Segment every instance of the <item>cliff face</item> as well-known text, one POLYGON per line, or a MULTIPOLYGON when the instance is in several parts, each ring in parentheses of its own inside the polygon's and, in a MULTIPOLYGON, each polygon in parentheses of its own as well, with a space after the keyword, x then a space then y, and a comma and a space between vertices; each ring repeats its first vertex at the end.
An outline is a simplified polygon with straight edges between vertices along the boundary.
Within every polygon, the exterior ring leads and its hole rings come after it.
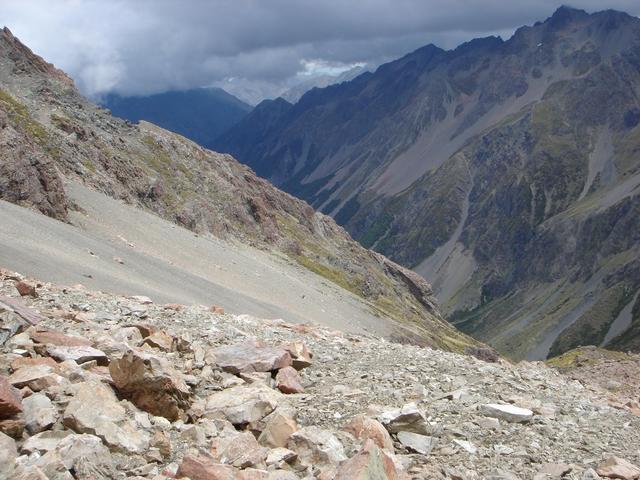
POLYGON ((433 285, 436 295, 453 324, 517 358, 543 358, 583 344, 628 344, 640 319, 637 307, 640 191, 640 19, 610 10, 594 14, 563 7, 543 23, 520 28, 508 42, 497 38, 478 39, 447 52, 430 45, 345 84, 307 93, 295 106, 265 104, 218 140, 218 149, 231 152, 262 175, 330 215, 363 244, 424 275, 433 285))
POLYGON ((113 197, 147 210, 196 232, 251 245, 288 258, 363 299, 376 314, 397 326, 396 339, 421 343, 445 349, 459 350, 476 343, 445 322, 435 306, 430 287, 424 280, 378 254, 363 248, 329 217, 317 213, 306 203, 278 190, 229 156, 206 150, 182 137, 145 122, 135 126, 114 117, 81 96, 67 76, 35 55, 6 29, 0 35, 0 107, 2 128, 0 132, 0 198, 36 209, 57 219, 66 220, 68 208, 83 208, 71 204, 64 191, 64 180, 74 180, 113 197))

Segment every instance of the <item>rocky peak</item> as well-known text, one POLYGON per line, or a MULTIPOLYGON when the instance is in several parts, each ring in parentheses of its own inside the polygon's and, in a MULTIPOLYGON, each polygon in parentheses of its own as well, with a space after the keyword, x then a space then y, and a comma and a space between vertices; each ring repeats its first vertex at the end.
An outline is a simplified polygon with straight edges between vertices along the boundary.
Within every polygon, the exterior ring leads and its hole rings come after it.
POLYGON ((70 87, 74 86, 73 80, 61 70, 50 63, 46 62, 43 58, 35 54, 25 45, 5 26, 0 32, 0 56, 6 56, 12 60, 14 64, 14 72, 17 74, 25 74, 40 73, 55 78, 70 87))

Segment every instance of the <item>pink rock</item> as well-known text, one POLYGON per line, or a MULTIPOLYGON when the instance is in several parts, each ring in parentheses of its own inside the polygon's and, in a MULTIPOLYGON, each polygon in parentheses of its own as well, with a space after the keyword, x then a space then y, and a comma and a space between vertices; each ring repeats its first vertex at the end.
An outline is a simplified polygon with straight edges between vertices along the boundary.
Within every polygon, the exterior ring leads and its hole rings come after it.
POLYGON ((276 376, 276 387, 282 392, 286 394, 303 393, 305 388, 302 386, 301 379, 296 369, 292 367, 286 367, 279 370, 276 376))
POLYGON ((33 341, 37 343, 54 345, 59 346, 92 346, 92 342, 82 337, 66 335, 60 332, 52 330, 37 330, 30 333, 30 336, 33 341))
POLYGON ((14 284, 20 296, 29 296, 34 298, 38 297, 35 286, 23 281, 19 281, 14 284))
POLYGON ((625 480, 635 480, 640 478, 640 468, 621 458, 613 456, 597 467, 597 474, 603 477, 625 480))
POLYGON ((13 387, 6 377, 0 375, 0 419, 7 419, 23 411, 21 394, 13 387))
POLYGON ((381 479, 392 480, 400 480, 401 477, 395 466, 392 458, 383 450, 378 447, 373 441, 369 440, 365 445, 363 450, 348 460, 341 464, 333 480, 381 479))
POLYGON ((207 457, 197 457, 186 455, 174 477, 178 479, 187 477, 191 480, 235 480, 237 471, 234 467, 215 463, 207 457))
POLYGON ((352 419, 348 425, 343 429, 361 441, 372 440, 378 447, 386 449, 393 452, 394 448, 392 439, 385 427, 378 421, 363 415, 358 415, 352 419))

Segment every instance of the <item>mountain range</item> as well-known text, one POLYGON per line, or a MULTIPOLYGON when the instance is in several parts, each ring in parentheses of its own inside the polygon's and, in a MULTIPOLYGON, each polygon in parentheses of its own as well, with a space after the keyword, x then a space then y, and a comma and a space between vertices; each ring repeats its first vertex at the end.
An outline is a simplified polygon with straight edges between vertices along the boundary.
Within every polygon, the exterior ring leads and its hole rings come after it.
POLYGON ((253 108, 220 88, 200 88, 181 91, 172 91, 146 96, 121 96, 117 94, 109 94, 102 99, 102 105, 110 110, 113 115, 134 122, 145 120, 186 137, 201 145, 206 146, 240 120, 253 108))
POLYGON ((230 153, 277 186, 309 202, 314 207, 334 217, 357 241, 420 273, 431 282, 444 312, 455 326, 514 358, 542 359, 587 344, 639 350, 640 341, 640 19, 611 9, 593 14, 563 6, 545 21, 520 28, 507 41, 494 37, 476 39, 447 51, 430 44, 351 81, 306 93, 295 105, 280 99, 264 102, 212 144, 217 150, 230 153))

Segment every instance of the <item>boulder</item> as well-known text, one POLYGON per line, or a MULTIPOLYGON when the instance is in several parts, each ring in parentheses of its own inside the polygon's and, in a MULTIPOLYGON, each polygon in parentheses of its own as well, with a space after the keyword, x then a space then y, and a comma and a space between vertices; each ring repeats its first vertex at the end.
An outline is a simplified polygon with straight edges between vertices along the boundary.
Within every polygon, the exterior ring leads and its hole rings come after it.
POLYGON ((64 411, 63 420, 65 426, 79 433, 90 433, 102 439, 104 443, 114 450, 124 452, 143 453, 149 446, 149 435, 138 427, 131 421, 126 419, 126 410, 120 403, 111 388, 99 382, 92 381, 75 385, 75 394, 64 411))
POLYGON ((304 393, 304 388, 302 385, 301 379, 296 369, 292 367, 284 367, 278 371, 275 379, 277 388, 283 393, 287 394, 304 393))
POLYGON ((53 358, 47 357, 37 357, 33 358, 27 357, 19 357, 11 362, 11 370, 15 371, 23 367, 38 365, 46 365, 51 367, 56 372, 58 368, 57 362, 53 358))
POLYGON ((69 430, 52 430, 48 431, 44 431, 28 438, 23 444, 21 448, 21 453, 26 454, 31 454, 36 452, 42 455, 49 451, 54 450, 62 440, 71 435, 75 435, 69 430))
POLYGON ((635 480, 640 478, 640 469, 626 460, 615 456, 612 456, 604 462, 599 465, 596 470, 597 474, 603 477, 626 480, 635 480))
POLYGON ((212 446, 212 453, 215 461, 233 466, 242 469, 250 467, 256 467, 265 466, 265 462, 268 453, 268 449, 260 446, 252 433, 248 432, 243 432, 227 437, 219 438, 215 440, 212 446))
POLYGON ((58 420, 58 411, 49 398, 44 393, 36 393, 23 400, 23 408, 24 410, 23 417, 25 421, 25 426, 28 432, 32 435, 36 434, 51 427, 58 420))
POLYGON ((38 296, 35 286, 24 281, 17 281, 14 285, 20 296, 24 297, 25 296, 29 296, 33 298, 37 298, 38 296))
POLYGON ((14 468, 15 460, 18 456, 18 453, 15 441, 10 437, 0 432, 0 478, 5 478, 7 479, 12 478, 14 468))
POLYGON ((282 394, 260 383, 256 383, 246 386, 238 386, 223 390, 212 395, 207 398, 206 407, 206 411, 208 415, 221 413, 226 417, 228 421, 237 426, 245 425, 259 421, 274 410, 283 398, 282 394))
POLYGON ((530 421, 533 417, 533 412, 530 410, 512 405, 492 404, 484 404, 486 405, 481 405, 479 410, 482 415, 513 423, 525 423, 530 421))
POLYGON ((393 452, 393 442, 388 432, 382 424, 376 420, 368 417, 365 415, 358 415, 351 420, 344 428, 344 430, 352 435, 356 438, 364 442, 371 440, 379 447, 393 452))
POLYGON ((399 442, 408 449, 424 455, 428 455, 435 445, 437 440, 433 437, 415 433, 414 432, 401 431, 397 435, 399 442))
POLYGON ((21 418, 17 417, 3 420, 0 420, 0 432, 5 434, 15 439, 21 439, 25 428, 25 421, 21 418))
POLYGON ((288 441, 292 434, 298 430, 298 426, 295 420, 289 416, 283 413, 278 409, 267 417, 266 423, 258 439, 258 441, 261 445, 273 448, 283 447, 287 445, 288 441))
POLYGON ((85 346, 89 347, 92 346, 92 342, 82 337, 67 335, 57 331, 40 329, 30 332, 31 339, 36 343, 70 347, 76 346, 77 347, 85 346))
POLYGON ((333 480, 399 480, 401 477, 391 456, 376 445, 372 440, 368 440, 365 444, 364 448, 357 454, 340 465, 333 480))
POLYGON ((229 465, 217 464, 212 460, 206 457, 197 457, 188 455, 183 458, 182 462, 175 475, 175 479, 186 478, 193 480, 236 480, 236 476, 237 470, 233 467, 229 465))
MULTIPOLYGON (((48 474, 48 467, 57 468, 60 464, 69 471, 75 472, 72 478, 83 479, 119 478, 114 468, 115 462, 109 451, 98 437, 87 434, 72 434, 61 440, 53 450, 49 451, 37 460, 35 465, 48 474)), ((46 476, 50 478, 56 478, 52 475, 46 476)))
POLYGON ((129 399, 139 408, 157 416, 162 416, 171 421, 181 418, 190 407, 191 399, 191 392, 181 373, 174 369, 165 359, 146 353, 135 351, 129 351, 121 359, 111 362, 109 366, 109 371, 116 387, 123 396, 129 399))
POLYGON ((287 447, 297 453, 300 461, 305 465, 319 465, 328 464, 335 465, 347 459, 345 454, 343 445, 333 433, 315 426, 309 426, 301 429, 291 435, 287 447))
POLYGON ((69 382, 66 379, 57 374, 58 369, 45 364, 37 364, 35 365, 22 367, 15 371, 8 379, 11 384, 17 388, 29 387, 32 391, 40 391, 56 385, 63 385, 69 382))
POLYGON ((283 345, 283 348, 288 351, 292 358, 292 365, 296 370, 300 370, 311 366, 313 354, 307 349, 306 345, 302 342, 294 342, 289 344, 283 345))
POLYGON ((216 362, 221 369, 230 373, 237 374, 244 372, 266 372, 278 370, 291 365, 292 361, 291 355, 284 348, 271 347, 259 341, 248 341, 244 343, 220 347, 213 351, 216 358, 216 362))
POLYGON ((145 337, 143 343, 148 345, 159 350, 166 352, 170 352, 175 350, 176 344, 176 340, 170 335, 163 331, 156 331, 145 337))
POLYGON ((426 435, 430 433, 430 427, 423 412, 419 410, 415 403, 409 403, 400 408, 383 412, 378 418, 381 424, 391 433, 397 433, 401 431, 410 432, 426 435))
POLYGON ((19 413, 23 410, 21 395, 12 385, 10 381, 7 377, 0 375, 0 420, 10 418, 19 413))
POLYGON ((100 350, 87 346, 62 346, 48 345, 46 348, 47 355, 61 362, 68 361, 73 361, 78 364, 82 364, 94 360, 96 361, 98 365, 105 366, 108 364, 108 358, 106 354, 100 350))

